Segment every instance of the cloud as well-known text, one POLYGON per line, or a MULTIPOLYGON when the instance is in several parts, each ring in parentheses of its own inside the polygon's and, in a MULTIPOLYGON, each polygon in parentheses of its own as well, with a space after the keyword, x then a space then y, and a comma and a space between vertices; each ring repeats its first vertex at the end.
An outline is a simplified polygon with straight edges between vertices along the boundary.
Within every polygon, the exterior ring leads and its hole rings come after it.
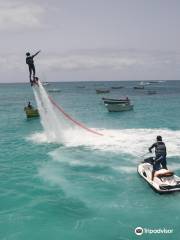
MULTIPOLYGON (((94 52, 88 51, 80 54, 76 54, 70 53, 65 55, 57 54, 54 55, 50 54, 46 54, 36 57, 35 61, 40 69, 48 71, 59 71, 63 70, 68 71, 76 71, 81 70, 79 71, 98 69, 108 69, 117 70, 126 69, 131 67, 140 65, 144 64, 143 60, 139 57, 135 56, 128 56, 116 53, 117 54, 107 52, 102 54, 94 52)), ((25 55, 21 56, 17 54, 8 54, 0 56, 1 71, 7 71, 17 69, 21 71, 24 69, 25 61, 25 55)))
MULTIPOLYGON (((148 76, 152 73, 161 75, 163 80, 168 72, 168 76, 173 78, 173 73, 178 71, 180 63, 180 54, 171 52, 172 53, 166 52, 143 52, 127 50, 125 51, 115 50, 117 51, 91 51, 86 51, 78 51, 78 53, 69 53, 65 55, 59 54, 47 54, 43 53, 35 58, 35 62, 37 70, 40 73, 44 72, 48 73, 57 72, 65 72, 73 74, 78 71, 87 71, 92 72, 98 71, 105 75, 107 71, 112 73, 123 73, 128 76, 129 74, 134 73, 140 74, 142 73, 148 76)), ((16 72, 24 72, 29 71, 25 62, 25 55, 12 54, 0 55, 0 63, 1 67, 0 71, 5 73, 16 72)))
POLYGON ((142 51, 127 50, 119 51, 121 50, 105 51, 100 51, 80 51, 76 54, 70 53, 66 55, 50 55, 44 56, 44 58, 40 60, 39 65, 44 69, 52 71, 59 71, 64 70, 71 71, 101 69, 109 69, 113 71, 127 70, 131 70, 133 68, 138 70, 142 68, 143 70, 150 69, 154 70, 166 68, 174 66, 175 67, 179 66, 180 58, 180 54, 173 52, 166 52, 146 51, 140 52, 142 51))
POLYGON ((131 67, 131 66, 143 64, 142 60, 140 58, 130 57, 115 55, 111 55, 107 54, 103 55, 95 54, 85 54, 79 55, 81 54, 73 55, 75 54, 62 56, 61 55, 57 56, 58 55, 52 56, 48 56, 43 60, 40 61, 40 66, 49 70, 70 70, 68 71, 75 70, 85 70, 98 69, 107 68, 116 70, 131 67))
POLYGON ((23 62, 22 61, 21 57, 17 55, 11 54, 8 55, 1 55, 0 58, 0 67, 1 65, 0 71, 3 72, 9 72, 13 71, 14 73, 14 70, 18 71, 22 71, 24 68, 25 58, 23 62))
POLYGON ((38 5, 34 3, 28 3, 17 1, 9 1, 2 3, 0 3, 0 30, 12 31, 30 29, 38 29, 42 27, 43 27, 42 18, 45 12, 45 11, 42 6, 38 5))

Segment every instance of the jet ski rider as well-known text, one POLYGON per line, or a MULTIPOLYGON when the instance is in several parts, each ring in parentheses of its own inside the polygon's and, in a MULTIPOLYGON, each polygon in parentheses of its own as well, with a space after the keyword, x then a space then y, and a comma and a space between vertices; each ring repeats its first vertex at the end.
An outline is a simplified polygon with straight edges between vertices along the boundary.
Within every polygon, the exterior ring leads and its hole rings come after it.
POLYGON ((157 136, 157 141, 149 148, 149 152, 153 153, 152 152, 152 149, 155 148, 155 159, 153 163, 153 167, 152 178, 153 181, 155 171, 157 171, 161 169, 161 165, 163 169, 167 169, 166 156, 167 152, 166 154, 166 148, 165 144, 162 140, 162 137, 161 136, 157 136))

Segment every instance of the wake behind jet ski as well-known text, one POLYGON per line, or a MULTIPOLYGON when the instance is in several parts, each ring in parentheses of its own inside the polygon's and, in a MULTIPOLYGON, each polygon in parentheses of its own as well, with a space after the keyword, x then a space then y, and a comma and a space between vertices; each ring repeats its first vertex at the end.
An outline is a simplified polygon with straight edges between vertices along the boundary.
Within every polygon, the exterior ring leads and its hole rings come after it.
POLYGON ((138 169, 137 170, 141 177, 143 177, 149 184, 153 189, 160 193, 166 193, 171 192, 180 191, 180 178, 171 171, 163 168, 157 171, 155 171, 154 176, 152 181, 153 167, 154 158, 153 157, 149 157, 151 158, 144 159, 144 161, 138 165, 138 169))

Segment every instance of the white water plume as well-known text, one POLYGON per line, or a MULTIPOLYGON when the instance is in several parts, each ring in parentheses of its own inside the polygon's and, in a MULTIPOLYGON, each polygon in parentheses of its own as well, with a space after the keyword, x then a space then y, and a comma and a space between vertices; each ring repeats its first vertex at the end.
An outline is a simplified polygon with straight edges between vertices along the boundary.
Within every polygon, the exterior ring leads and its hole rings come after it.
POLYGON ((35 136, 38 138, 45 142, 45 141, 50 142, 63 143, 69 140, 69 133, 74 132, 87 136, 94 134, 98 135, 100 134, 96 132, 92 129, 87 128, 87 127, 74 119, 71 116, 64 112, 64 110, 54 102, 52 98, 49 97, 41 83, 40 81, 39 83, 39 87, 34 85, 33 89, 38 108, 40 114, 41 120, 42 125, 44 129, 44 135, 45 136, 41 135, 35 136))
POLYGON ((57 110, 51 102, 48 95, 47 94, 40 81, 39 83, 39 87, 37 86, 33 87, 33 89, 38 108, 40 114, 41 120, 42 125, 44 129, 44 136, 40 134, 36 136, 38 138, 45 142, 59 142, 59 143, 64 141, 65 136, 64 134, 67 129, 72 129, 74 126, 64 119, 63 115, 59 112, 57 110))

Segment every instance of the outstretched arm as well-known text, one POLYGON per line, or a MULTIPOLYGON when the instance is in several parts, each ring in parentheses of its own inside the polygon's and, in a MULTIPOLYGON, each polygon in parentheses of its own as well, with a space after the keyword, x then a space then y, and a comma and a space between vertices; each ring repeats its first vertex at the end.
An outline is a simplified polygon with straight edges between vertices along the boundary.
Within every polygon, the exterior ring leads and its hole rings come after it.
POLYGON ((33 55, 31 56, 34 57, 40 53, 40 50, 33 55))

